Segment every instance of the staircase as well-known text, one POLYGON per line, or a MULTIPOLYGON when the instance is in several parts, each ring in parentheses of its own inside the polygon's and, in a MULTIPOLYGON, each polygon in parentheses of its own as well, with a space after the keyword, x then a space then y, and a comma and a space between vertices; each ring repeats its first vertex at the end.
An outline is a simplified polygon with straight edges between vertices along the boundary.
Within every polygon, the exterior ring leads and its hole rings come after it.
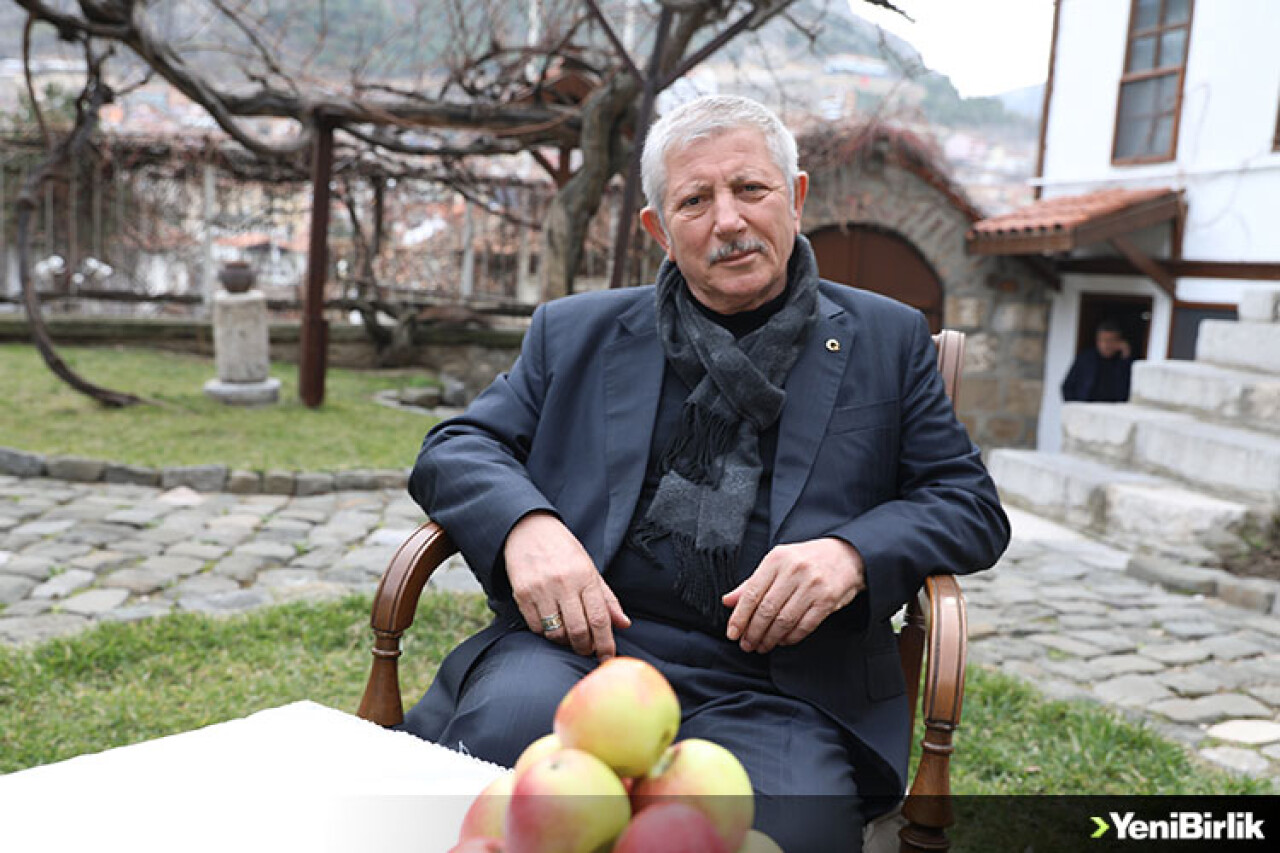
POLYGON ((1178 559, 1182 562, 1215 565, 1250 548, 1272 532, 1272 520, 1280 513, 1280 287, 1247 291, 1239 306, 1239 321, 1206 320, 1200 326, 1195 361, 1137 362, 1133 366, 1131 403, 1066 403, 1062 408, 1063 453, 1000 449, 992 452, 988 465, 1004 501, 1096 535, 1119 546, 1178 559))

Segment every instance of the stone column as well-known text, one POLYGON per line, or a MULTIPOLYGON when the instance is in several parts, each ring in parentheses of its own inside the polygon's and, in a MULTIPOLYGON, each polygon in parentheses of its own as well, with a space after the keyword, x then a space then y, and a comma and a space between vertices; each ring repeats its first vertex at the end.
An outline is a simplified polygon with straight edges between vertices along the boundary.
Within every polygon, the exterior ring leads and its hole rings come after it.
POLYGON ((213 316, 215 360, 218 377, 206 383, 204 389, 207 394, 227 404, 242 405, 263 405, 278 402, 280 381, 269 376, 269 343, 266 298, 261 292, 230 293, 220 290, 214 297, 213 316))

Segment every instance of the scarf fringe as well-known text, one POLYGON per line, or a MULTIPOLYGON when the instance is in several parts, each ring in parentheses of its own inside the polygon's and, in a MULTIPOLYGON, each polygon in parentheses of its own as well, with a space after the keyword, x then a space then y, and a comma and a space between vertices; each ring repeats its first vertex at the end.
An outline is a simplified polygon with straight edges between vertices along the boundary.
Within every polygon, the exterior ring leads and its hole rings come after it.
POLYGON ((720 476, 715 462, 724 458, 736 444, 738 433, 738 424, 690 401, 683 406, 680 422, 661 460, 661 472, 673 471, 694 484, 717 486, 720 476))
POLYGON ((631 546, 653 562, 659 562, 652 543, 670 536, 676 562, 674 588, 682 602, 693 609, 717 628, 726 628, 731 610, 721 603, 721 597, 737 585, 736 569, 739 547, 735 545, 699 549, 692 537, 666 528, 646 518, 634 527, 628 536, 631 546))
POLYGON ((717 628, 722 629, 727 626, 730 610, 721 603, 721 596, 735 587, 735 572, 739 548, 735 545, 704 549, 698 548, 692 538, 674 531, 671 535, 676 554, 676 587, 682 601, 695 610, 717 628))

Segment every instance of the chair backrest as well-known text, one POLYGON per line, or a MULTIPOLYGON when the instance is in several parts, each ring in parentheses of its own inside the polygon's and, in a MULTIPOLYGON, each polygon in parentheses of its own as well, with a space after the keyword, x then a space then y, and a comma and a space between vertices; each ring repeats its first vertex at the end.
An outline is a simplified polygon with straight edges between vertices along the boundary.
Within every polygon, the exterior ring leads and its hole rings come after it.
POLYGON ((964 333, 952 330, 944 330, 933 336, 938 355, 938 368, 943 378, 947 396, 955 407, 961 378, 965 340, 964 333))

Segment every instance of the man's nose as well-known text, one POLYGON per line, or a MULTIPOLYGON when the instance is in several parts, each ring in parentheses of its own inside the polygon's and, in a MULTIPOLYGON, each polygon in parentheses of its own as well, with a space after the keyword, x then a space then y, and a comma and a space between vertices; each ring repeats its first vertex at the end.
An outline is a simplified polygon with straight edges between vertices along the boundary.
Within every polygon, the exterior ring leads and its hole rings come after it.
POLYGON ((715 234, 719 237, 730 237, 740 234, 745 228, 745 222, 742 217, 737 198, 733 192, 727 188, 716 192, 713 200, 714 206, 713 210, 715 234))

